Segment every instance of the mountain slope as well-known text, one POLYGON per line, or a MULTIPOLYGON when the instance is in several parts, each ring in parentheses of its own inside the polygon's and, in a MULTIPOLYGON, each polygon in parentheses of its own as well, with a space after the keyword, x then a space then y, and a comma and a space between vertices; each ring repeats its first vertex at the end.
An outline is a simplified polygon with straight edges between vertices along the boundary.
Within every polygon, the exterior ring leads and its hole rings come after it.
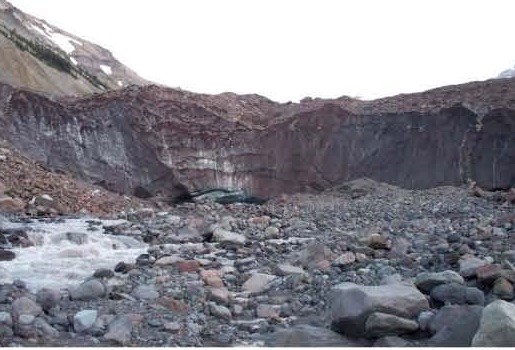
POLYGON ((138 85, 144 85, 148 83, 127 67, 115 59, 108 50, 77 37, 51 25, 44 21, 24 13, 4 0, 0 0, 0 81, 15 87, 25 88, 53 95, 79 95, 116 89, 133 84, 138 85))

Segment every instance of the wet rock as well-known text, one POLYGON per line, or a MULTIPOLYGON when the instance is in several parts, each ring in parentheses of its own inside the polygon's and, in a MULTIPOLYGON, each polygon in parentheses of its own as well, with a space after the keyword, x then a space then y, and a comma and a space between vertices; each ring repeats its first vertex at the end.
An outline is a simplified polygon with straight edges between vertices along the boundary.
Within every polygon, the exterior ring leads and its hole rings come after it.
POLYGON ((37 303, 30 299, 26 297, 21 297, 16 299, 12 304, 11 314, 15 320, 19 319, 21 315, 25 315, 38 316, 43 313, 43 309, 37 303))
POLYGON ((419 326, 417 322, 412 320, 392 315, 379 312, 374 312, 366 319, 365 328, 366 336, 374 338, 379 337, 393 335, 400 335, 413 332, 418 330, 419 326))
POLYGON ((14 260, 16 256, 14 252, 0 248, 0 261, 10 261, 14 260))
POLYGON ((35 244, 30 240, 26 231, 22 229, 0 229, 0 237, 3 241, 2 244, 14 247, 15 248, 24 248, 33 246, 35 244))
POLYGON ((135 266, 134 264, 128 264, 124 262, 119 262, 115 267, 114 271, 118 273, 126 274, 127 273, 136 267, 135 266))
POLYGON ((370 344, 365 340, 352 340, 340 334, 325 328, 311 326, 309 325, 297 325, 290 328, 280 330, 263 336, 266 346, 271 347, 362 347, 370 344))
POLYGON ((130 319, 127 315, 118 315, 108 326, 108 332, 104 335, 104 339, 111 341, 123 346, 129 345, 131 343, 132 323, 130 319))
POLYGON ((167 266, 174 265, 179 262, 185 260, 179 255, 172 255, 168 256, 164 256, 158 259, 154 264, 156 266, 167 266))
POLYGON ((238 245, 242 245, 245 244, 246 240, 245 236, 244 236, 240 234, 220 228, 216 228, 213 232, 213 240, 219 242, 225 242, 234 244, 238 245))
POLYGON ((488 305, 484 310, 481 319, 479 329, 475 335, 472 342, 472 346, 503 347, 512 347, 515 343, 515 305, 502 300, 498 300, 488 305))
POLYGON ((512 300, 514 297, 514 288, 512 284, 506 278, 500 277, 495 281, 491 292, 499 298, 505 300, 512 300))
POLYGON ((454 271, 450 270, 436 273, 427 272, 421 273, 417 275, 415 280, 415 284, 419 290, 428 295, 432 289, 437 286, 442 284, 453 283, 464 284, 464 280, 463 277, 454 271))
POLYGON ((429 346, 449 347, 466 346, 470 346, 473 338, 478 328, 483 309, 481 306, 471 305, 473 306, 463 305, 450 305, 444 307, 438 311, 429 323, 429 330, 433 335, 428 342, 429 346))
POLYGON ((152 265, 154 259, 151 255, 147 254, 140 254, 136 259, 136 265, 140 267, 143 267, 152 265))
POLYGON ((38 304, 42 306, 43 310, 47 311, 47 312, 54 308, 58 306, 61 300, 61 295, 59 291, 52 289, 44 288, 40 290, 39 290, 36 295, 36 300, 38 304))
POLYGON ((66 235, 65 236, 68 241, 78 245, 83 245, 87 243, 88 241, 88 236, 86 233, 82 232, 68 232, 64 234, 66 235))
POLYGON ((254 294, 258 294, 264 292, 267 288, 270 282, 274 281, 277 276, 259 273, 255 273, 243 284, 242 289, 247 292, 249 292, 254 294))
POLYGON ((139 285, 133 290, 132 295, 139 300, 154 300, 158 298, 159 294, 154 285, 139 285))
POLYGON ((430 294, 432 299, 442 303, 460 304, 483 305, 485 300, 484 294, 480 289, 473 287, 468 287, 455 283, 447 283, 433 288, 430 294))
POLYGON ((70 296, 72 300, 77 300, 86 301, 93 300, 104 297, 106 294, 106 288, 102 282, 97 279, 92 279, 82 283, 78 286, 70 290, 70 296))
POLYGON ((93 277, 99 279, 106 278, 108 279, 114 277, 114 273, 111 269, 101 268, 102 269, 98 269, 94 272, 93 277))
POLYGON ((80 333, 88 330, 93 327, 97 319, 98 314, 98 310, 82 310, 74 315, 73 322, 74 328, 76 332, 80 333))
POLYGON ((13 285, 17 288, 21 290, 22 290, 26 289, 27 286, 25 281, 19 279, 15 279, 13 282, 13 285))
POLYGON ((405 284, 393 284, 381 286, 362 286, 351 283, 343 283, 334 287, 331 291, 329 299, 329 314, 332 329, 347 335, 360 337, 365 335, 365 323, 369 315, 375 312, 380 312, 406 318, 414 318, 421 312, 430 308, 427 300, 423 294, 413 285, 405 284))
POLYGON ((476 276, 476 270, 480 267, 488 264, 487 263, 487 262, 481 259, 477 258, 473 256, 469 256, 465 255, 459 261, 459 270, 460 275, 466 278, 472 277, 476 276))

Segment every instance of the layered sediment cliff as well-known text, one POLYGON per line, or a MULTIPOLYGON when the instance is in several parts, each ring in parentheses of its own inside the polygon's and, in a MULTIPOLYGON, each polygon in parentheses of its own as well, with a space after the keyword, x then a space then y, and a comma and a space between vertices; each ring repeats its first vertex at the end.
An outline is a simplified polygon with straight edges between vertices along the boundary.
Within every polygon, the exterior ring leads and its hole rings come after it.
POLYGON ((427 188, 442 185, 458 185, 471 180, 488 189, 513 188, 515 181, 515 79, 504 79, 446 87, 417 94, 403 95, 372 101, 362 101, 346 98, 331 100, 307 99, 299 103, 279 104, 257 95, 205 95, 154 86, 128 88, 83 98, 52 99, 4 85, 0 90, 0 135, 10 140, 14 146, 53 168, 71 170, 84 179, 89 179, 119 192, 180 197, 188 190, 212 188, 243 189, 254 196, 269 197, 282 193, 325 189, 339 183, 364 176, 408 188, 427 188))

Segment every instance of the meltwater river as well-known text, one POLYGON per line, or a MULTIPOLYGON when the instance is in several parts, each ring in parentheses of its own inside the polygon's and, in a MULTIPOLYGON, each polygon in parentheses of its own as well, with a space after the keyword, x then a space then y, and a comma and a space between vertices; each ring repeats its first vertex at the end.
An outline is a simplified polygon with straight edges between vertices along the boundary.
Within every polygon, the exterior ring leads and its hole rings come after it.
POLYGON ((49 220, 35 220, 30 223, 18 223, 5 220, 0 221, 0 229, 24 229, 35 246, 24 248, 10 248, 17 255, 13 261, 0 261, 0 283, 11 283, 16 279, 24 281, 30 290, 35 291, 44 287, 56 289, 61 289, 77 285, 92 274, 96 269, 103 268, 113 269, 119 261, 133 262, 137 256, 146 252, 147 245, 131 237, 105 234, 104 226, 123 223, 123 220, 102 220, 83 218, 79 219, 49 220), (95 231, 88 230, 90 219, 100 223, 95 231))

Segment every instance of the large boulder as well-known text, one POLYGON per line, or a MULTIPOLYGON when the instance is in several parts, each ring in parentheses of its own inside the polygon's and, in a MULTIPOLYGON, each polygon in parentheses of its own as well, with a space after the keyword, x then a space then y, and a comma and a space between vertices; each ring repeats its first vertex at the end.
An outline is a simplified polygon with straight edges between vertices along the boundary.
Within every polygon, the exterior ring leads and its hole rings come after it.
POLYGON ((515 346, 515 305, 506 301, 498 300, 488 305, 484 310, 480 322, 479 329, 475 335, 472 342, 472 346, 476 347, 480 346, 489 347, 511 347, 515 346))
POLYGON ((419 313, 429 309, 429 304, 426 298, 414 285, 401 283, 378 286, 362 286, 352 283, 347 282, 338 285, 333 288, 329 297, 329 316, 331 323, 331 327, 336 331, 350 336, 361 337, 366 335, 366 329, 365 325, 368 318, 374 311, 410 319, 417 317, 419 313))
POLYGON ((429 294, 433 288, 437 286, 442 284, 453 283, 464 284, 464 278, 456 272, 451 270, 447 270, 442 272, 424 272, 417 275, 415 280, 415 284, 419 290, 426 294, 429 294))
POLYGON ((430 339, 427 345, 441 347, 461 347, 470 346, 473 338, 478 328, 482 313, 484 307, 475 305, 450 305, 442 307, 429 322, 429 331, 434 335, 430 339))

